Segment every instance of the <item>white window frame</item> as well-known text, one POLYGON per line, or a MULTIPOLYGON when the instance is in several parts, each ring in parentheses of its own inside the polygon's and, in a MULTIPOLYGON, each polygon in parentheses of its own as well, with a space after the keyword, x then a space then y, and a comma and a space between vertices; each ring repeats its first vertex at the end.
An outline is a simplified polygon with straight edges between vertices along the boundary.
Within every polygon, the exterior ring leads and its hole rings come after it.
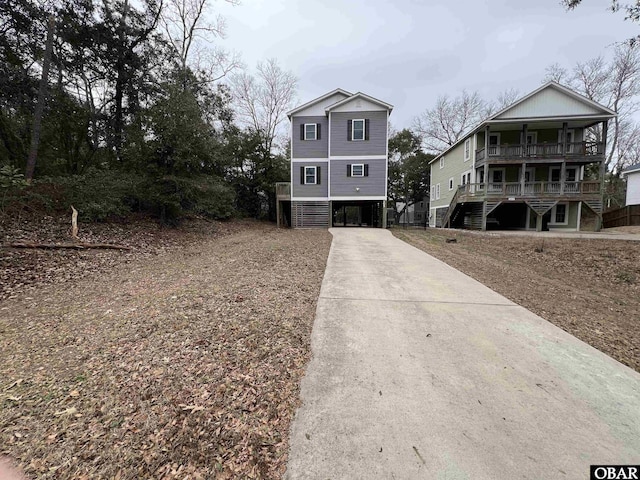
POLYGON ((436 184, 436 200, 439 200, 440 198, 440 183, 436 184))
POLYGON ((449 190, 450 191, 452 191, 454 188, 454 177, 450 177, 448 182, 449 190))
POLYGON ((436 200, 435 199, 435 185, 433 184, 431 185, 430 186, 430 201, 436 200))
POLYGON ((351 167, 351 176, 354 177, 364 177, 364 171, 365 169, 364 164, 352 164, 351 167), (358 175, 354 173, 354 167, 361 167, 361 174, 358 175))
POLYGON ((304 169, 304 184, 307 185, 316 185, 317 183, 317 167, 315 166, 305 166, 304 169), (313 170, 313 183, 309 182, 307 182, 307 175, 308 177, 307 171, 309 170, 313 170))
POLYGON ((439 161, 439 168, 442 169, 444 168, 445 162, 445 158, 446 157, 442 156, 439 161))
POLYGON ((552 226, 557 225, 566 226, 568 225, 569 215, 569 204, 567 203, 559 203, 555 205, 554 206, 551 211, 551 220, 548 224, 552 226), (557 211, 557 207, 560 205, 564 205, 565 209, 565 215, 564 222, 557 222, 556 219, 557 211))
POLYGON ((364 141, 366 137, 366 131, 365 133, 366 125, 365 119, 353 119, 352 122, 352 141, 364 141), (362 122, 362 138, 356 138, 355 135, 356 128, 355 127, 355 123, 357 122, 362 122))
POLYGON ((465 141, 464 148, 464 160, 465 162, 470 160, 471 158, 471 140, 470 138, 465 141))
MULTIPOLYGON (((567 153, 573 153, 573 143, 576 143, 575 130, 576 129, 567 129, 567 134, 571 136, 571 142, 567 142, 568 144, 568 148, 567 153)), ((562 139, 563 129, 559 129, 558 132, 558 144, 562 144, 562 139)))
POLYGON ((317 140, 317 124, 313 123, 305 123, 304 126, 304 140, 317 140), (307 127, 309 126, 313 126, 313 129, 314 133, 313 138, 309 138, 307 135, 307 127))

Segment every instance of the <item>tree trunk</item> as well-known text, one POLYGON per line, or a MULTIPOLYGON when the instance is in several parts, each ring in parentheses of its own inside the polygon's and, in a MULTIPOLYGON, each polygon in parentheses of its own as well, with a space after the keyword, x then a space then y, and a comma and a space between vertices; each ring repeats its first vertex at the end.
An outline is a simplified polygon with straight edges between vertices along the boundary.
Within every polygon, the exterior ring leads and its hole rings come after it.
POLYGON ((25 175, 27 182, 31 182, 35 171, 41 130, 41 125, 48 84, 48 76, 51 58, 55 25, 55 17, 50 15, 48 21, 46 44, 44 56, 42 74, 38 94, 38 98, 34 115, 30 149, 27 161, 25 175))

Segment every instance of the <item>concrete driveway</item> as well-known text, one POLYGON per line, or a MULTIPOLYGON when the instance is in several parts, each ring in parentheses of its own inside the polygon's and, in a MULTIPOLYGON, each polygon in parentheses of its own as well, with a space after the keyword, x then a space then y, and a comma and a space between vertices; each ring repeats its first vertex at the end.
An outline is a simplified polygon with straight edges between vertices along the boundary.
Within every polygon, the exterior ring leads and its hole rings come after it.
POLYGON ((332 229, 333 241, 319 300, 312 338, 313 357, 302 384, 302 404, 292 425, 287 479, 588 479, 590 464, 640 464, 640 375, 456 270, 379 229, 332 229))

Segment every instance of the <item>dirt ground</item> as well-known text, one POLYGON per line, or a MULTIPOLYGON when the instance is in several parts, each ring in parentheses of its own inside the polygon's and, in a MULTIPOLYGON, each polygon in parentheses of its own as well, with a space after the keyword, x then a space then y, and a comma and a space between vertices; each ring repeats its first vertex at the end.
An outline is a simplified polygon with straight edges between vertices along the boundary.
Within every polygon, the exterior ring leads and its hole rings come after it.
POLYGON ((393 229, 394 235, 456 268, 633 369, 640 372, 640 242, 616 240, 548 238, 522 237, 438 229, 418 230, 393 229), (446 243, 446 239, 454 239, 457 243, 446 243))
MULTIPOLYGON (((289 424, 299 400, 297 388, 310 354, 310 333, 331 239, 327 231, 276 230, 273 226, 259 223, 233 222, 167 231, 150 226, 91 226, 92 233, 84 232, 86 240, 124 242, 136 247, 131 251, 0 251, 0 267, 3 297, 0 301, 0 454, 14 459, 30 478, 82 479, 87 478, 178 478, 182 479, 280 478, 286 466, 289 424)), ((24 232, 5 225, 4 240, 52 236, 54 240, 66 234, 64 225, 59 232, 25 226, 24 232)))

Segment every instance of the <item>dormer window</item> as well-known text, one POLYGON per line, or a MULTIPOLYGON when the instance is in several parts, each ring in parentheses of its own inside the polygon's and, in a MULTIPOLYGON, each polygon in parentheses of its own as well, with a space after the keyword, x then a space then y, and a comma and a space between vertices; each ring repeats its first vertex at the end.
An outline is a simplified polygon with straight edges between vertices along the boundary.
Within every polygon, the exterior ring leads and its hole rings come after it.
POLYGON ((353 121, 352 136, 352 140, 355 141, 365 140, 365 119, 354 119, 353 121))

